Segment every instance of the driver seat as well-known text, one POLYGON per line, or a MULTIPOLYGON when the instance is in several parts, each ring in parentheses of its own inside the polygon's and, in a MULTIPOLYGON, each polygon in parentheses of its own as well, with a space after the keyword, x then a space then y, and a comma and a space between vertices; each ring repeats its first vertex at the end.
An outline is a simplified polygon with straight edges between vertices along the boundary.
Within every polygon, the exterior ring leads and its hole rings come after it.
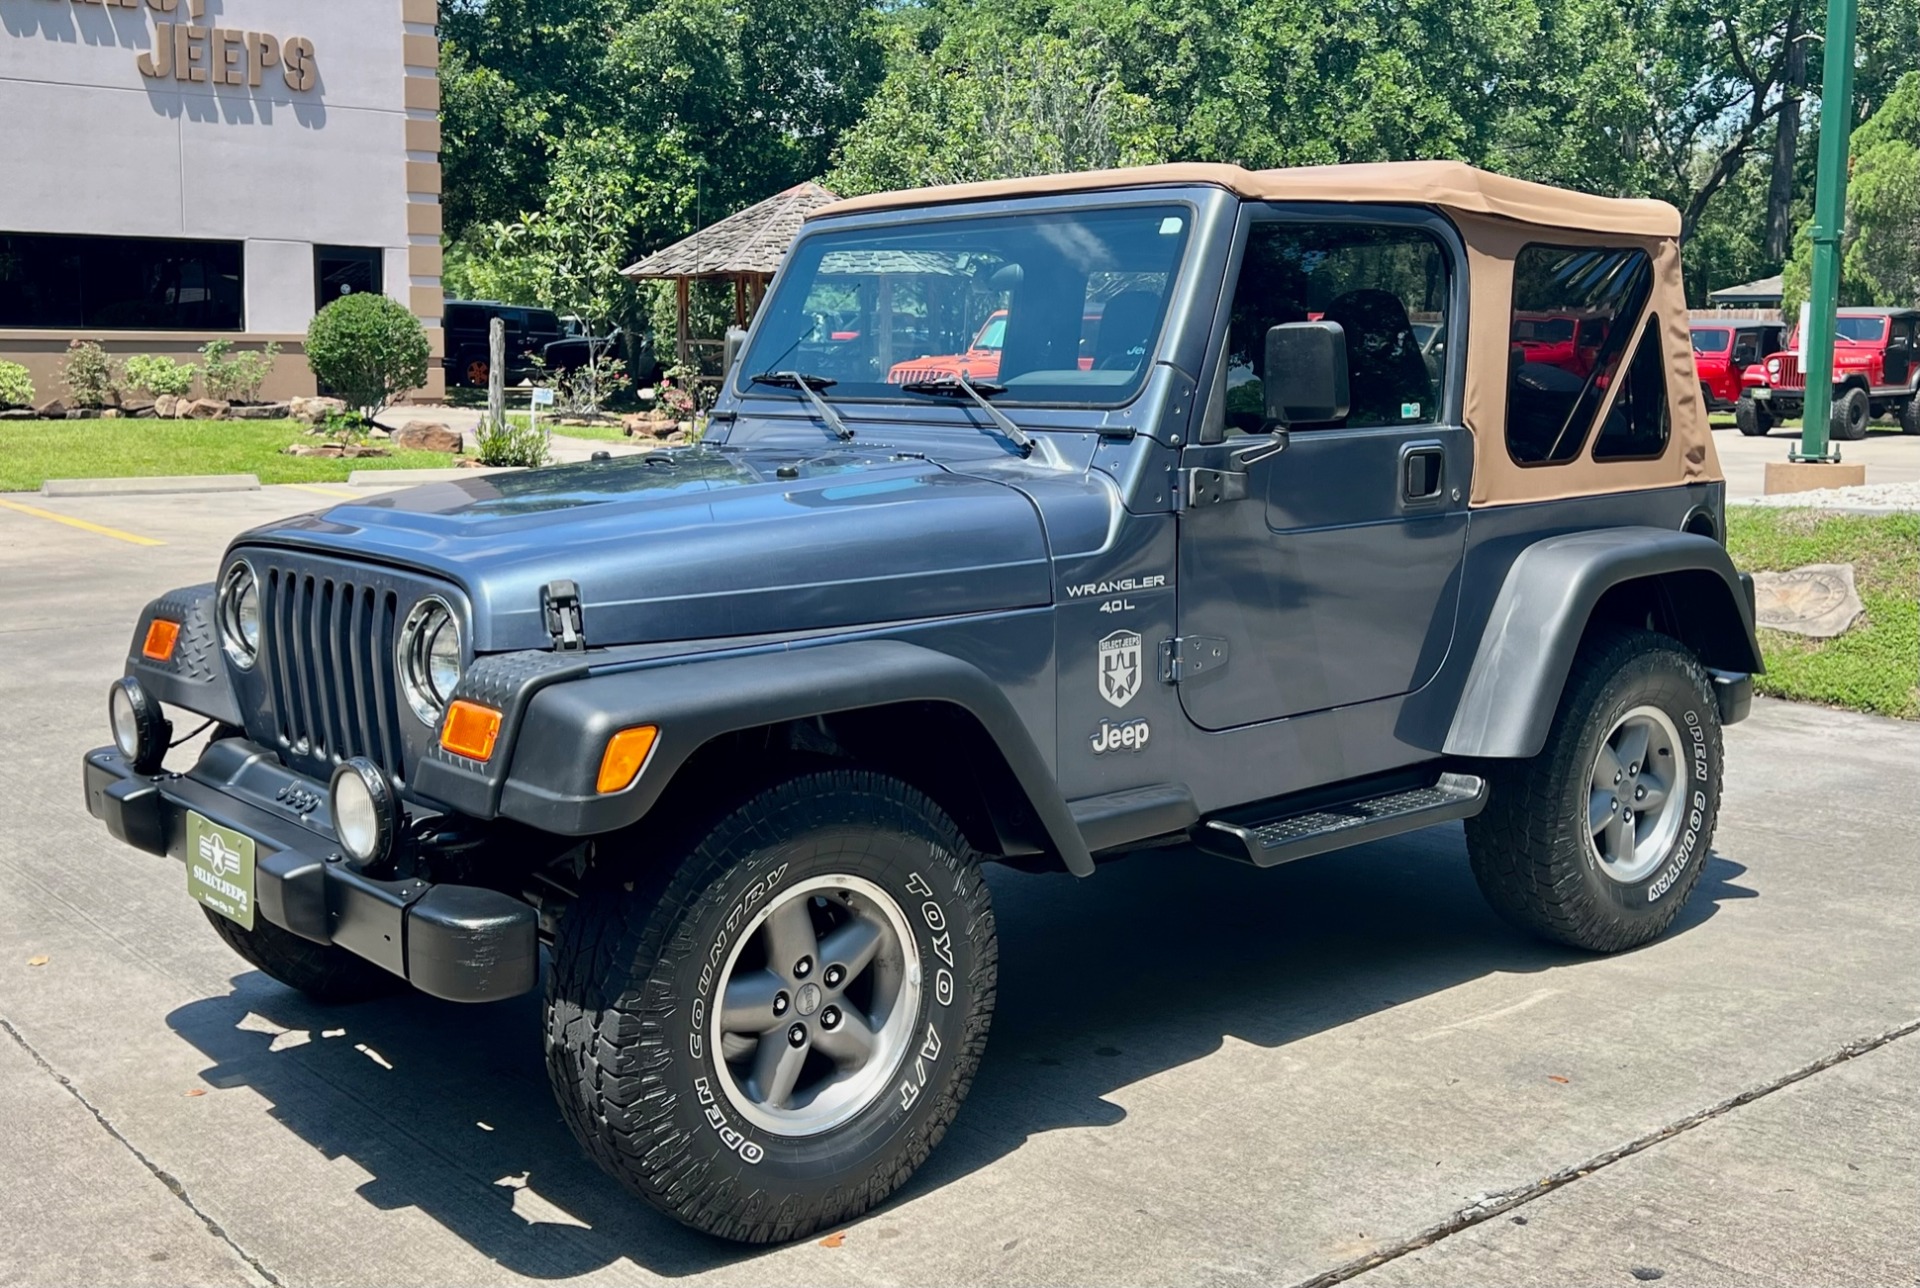
POLYGON ((1392 425, 1436 416, 1433 388, 1401 298, 1385 290, 1367 288, 1350 291, 1336 298, 1324 313, 1325 319, 1339 324, 1345 332, 1350 380, 1350 409, 1346 423, 1351 426, 1392 425), (1401 414, 1406 406, 1417 406, 1420 410, 1412 417, 1401 414))

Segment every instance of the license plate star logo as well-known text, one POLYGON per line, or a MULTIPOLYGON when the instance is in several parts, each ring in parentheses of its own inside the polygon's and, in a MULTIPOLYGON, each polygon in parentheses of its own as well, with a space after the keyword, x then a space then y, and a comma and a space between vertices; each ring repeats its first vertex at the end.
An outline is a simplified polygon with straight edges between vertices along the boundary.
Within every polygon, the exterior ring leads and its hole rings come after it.
POLYGON ((1126 706, 1139 690, 1141 679, 1141 635, 1132 631, 1116 631, 1101 639, 1098 650, 1098 677, 1100 694, 1108 702, 1117 708, 1126 706))
POLYGON ((199 839, 200 858, 217 876, 230 877, 238 873, 241 867, 241 855, 229 847, 217 834, 205 833, 199 839))

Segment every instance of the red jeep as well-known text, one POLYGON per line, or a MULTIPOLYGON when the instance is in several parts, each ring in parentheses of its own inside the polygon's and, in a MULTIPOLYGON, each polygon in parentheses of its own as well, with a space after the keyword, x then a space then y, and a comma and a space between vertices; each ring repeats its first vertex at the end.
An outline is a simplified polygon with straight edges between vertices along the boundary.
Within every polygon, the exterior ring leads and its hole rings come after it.
POLYGON ((1784 327, 1780 323, 1730 319, 1724 322, 1703 320, 1695 321, 1691 327, 1692 346, 1704 401, 1710 411, 1724 411, 1735 406, 1740 396, 1742 376, 1747 368, 1761 362, 1764 356, 1781 350, 1784 327))
POLYGON ((887 374, 888 383, 897 385, 912 381, 930 380, 964 374, 973 379, 991 381, 997 378, 1008 318, 1008 310, 998 308, 988 316, 964 354, 926 355, 894 364, 887 374))
MULTIPOLYGON (((1837 311, 1831 431, 1834 440, 1853 441, 1864 437, 1872 418, 1884 415, 1896 419, 1905 433, 1920 434, 1920 308, 1845 308, 1837 311)), ((1745 371, 1735 417, 1743 435, 1764 436, 1778 420, 1802 415, 1806 383, 1799 331, 1795 326, 1784 349, 1745 371)))

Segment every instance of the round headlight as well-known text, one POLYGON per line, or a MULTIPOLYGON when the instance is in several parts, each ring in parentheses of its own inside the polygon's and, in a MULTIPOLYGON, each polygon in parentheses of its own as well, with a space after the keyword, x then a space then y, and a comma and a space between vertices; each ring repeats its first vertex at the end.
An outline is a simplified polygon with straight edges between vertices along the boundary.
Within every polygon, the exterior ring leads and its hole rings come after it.
POLYGON ((260 641, 260 606, 257 581, 251 567, 243 560, 231 566, 222 582, 218 595, 217 612, 222 643, 229 657, 241 668, 251 667, 257 655, 260 641))
POLYGON ((340 764, 334 771, 330 786, 330 813, 335 835, 350 857, 363 864, 373 865, 382 861, 391 853, 395 832, 396 808, 391 787, 380 768, 365 757, 354 757, 340 764))
POLYGON ((1769 359, 1766 365, 1766 369, 1769 374, 1775 376, 1779 375, 1781 368, 1781 362, 1776 358, 1774 359, 1769 359))
POLYGON ((161 712, 159 705, 133 677, 123 677, 111 686, 109 697, 110 722, 116 746, 137 774, 152 774, 161 767, 173 728, 161 712))
POLYGON ((436 725, 462 673, 462 647, 458 621, 448 604, 437 597, 427 597, 414 606, 403 625, 398 645, 398 668, 405 696, 414 713, 428 726, 436 725))

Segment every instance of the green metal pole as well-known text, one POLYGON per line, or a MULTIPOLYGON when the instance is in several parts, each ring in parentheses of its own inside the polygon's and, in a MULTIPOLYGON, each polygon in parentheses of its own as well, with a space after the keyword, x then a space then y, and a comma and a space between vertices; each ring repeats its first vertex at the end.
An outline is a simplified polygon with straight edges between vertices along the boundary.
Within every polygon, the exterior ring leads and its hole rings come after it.
POLYGON ((1831 0, 1827 17, 1814 223, 1811 233, 1812 257, 1809 321, 1801 345, 1806 382, 1800 451, 1789 456, 1792 461, 1836 462, 1841 458, 1829 443, 1836 308, 1847 181, 1857 0, 1831 0))

